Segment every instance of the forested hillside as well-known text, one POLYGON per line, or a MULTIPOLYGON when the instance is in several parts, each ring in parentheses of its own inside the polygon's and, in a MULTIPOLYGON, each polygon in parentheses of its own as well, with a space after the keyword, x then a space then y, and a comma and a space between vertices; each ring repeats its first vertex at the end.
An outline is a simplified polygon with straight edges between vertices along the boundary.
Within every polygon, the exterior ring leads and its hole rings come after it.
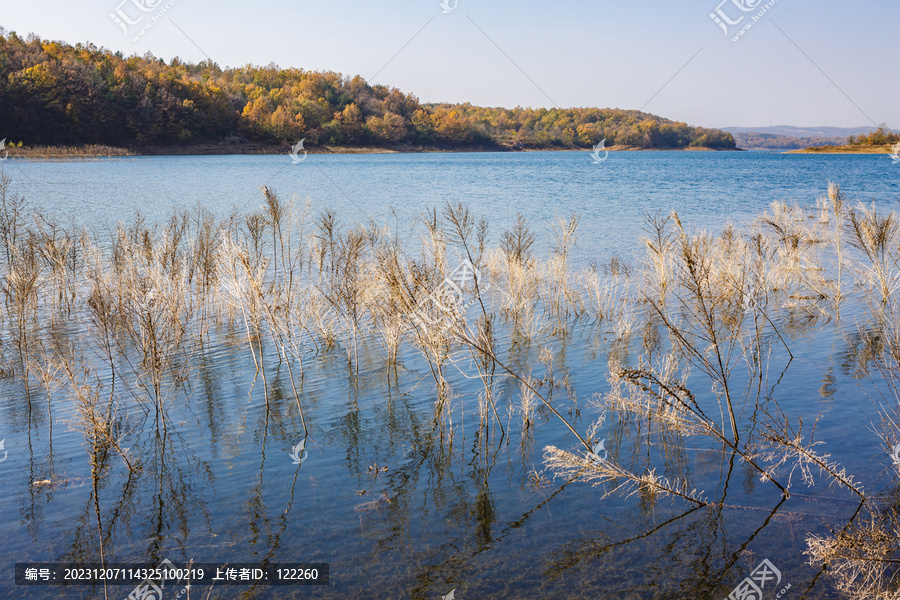
POLYGON ((553 109, 485 108, 464 104, 422 104, 414 95, 337 73, 252 66, 223 69, 209 60, 193 64, 174 59, 167 63, 151 55, 127 57, 90 44, 74 46, 30 36, 27 40, 0 28, 0 138, 29 145, 73 145, 100 144, 132 148, 198 144, 293 143, 304 137, 308 148, 318 145, 371 147, 472 148, 588 148, 605 138, 607 147, 616 145, 640 148, 675 148, 698 147, 733 149, 736 145, 731 133, 689 125, 633 110, 589 108, 553 109))

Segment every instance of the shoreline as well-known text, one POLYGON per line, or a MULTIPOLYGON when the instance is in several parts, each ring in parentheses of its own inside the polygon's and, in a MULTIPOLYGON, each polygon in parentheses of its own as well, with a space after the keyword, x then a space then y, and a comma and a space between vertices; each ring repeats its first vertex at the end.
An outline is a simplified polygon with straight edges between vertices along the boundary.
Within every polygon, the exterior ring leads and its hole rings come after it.
POLYGON ((814 147, 787 151, 786 153, 795 154, 881 154, 892 155, 892 147, 889 143, 882 146, 855 145, 829 146, 814 147))
MULTIPOLYGON (((136 149, 103 146, 67 147, 5 147, 9 158, 20 158, 36 160, 70 160, 112 158, 129 158, 155 156, 190 156, 269 155, 290 154, 290 145, 247 144, 238 146, 201 144, 192 146, 159 146, 136 149)), ((452 149, 436 147, 403 146, 393 147, 320 146, 305 149, 307 154, 316 155, 341 154, 345 155, 362 154, 417 154, 440 153, 508 152, 592 152, 592 148, 515 148, 506 146, 459 148, 452 149)), ((601 150, 615 152, 629 151, 634 152, 659 151, 672 152, 745 152, 742 148, 724 149, 704 147, 669 148, 646 148, 623 146, 612 146, 601 150)))

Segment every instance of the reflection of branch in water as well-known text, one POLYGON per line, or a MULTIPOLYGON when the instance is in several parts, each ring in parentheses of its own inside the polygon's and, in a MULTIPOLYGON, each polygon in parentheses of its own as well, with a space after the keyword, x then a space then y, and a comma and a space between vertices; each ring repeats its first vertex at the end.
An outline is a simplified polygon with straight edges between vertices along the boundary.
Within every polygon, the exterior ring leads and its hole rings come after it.
POLYGON ((567 487, 576 480, 574 478, 565 482, 555 491, 518 519, 509 523, 497 536, 491 539, 489 544, 480 544, 474 548, 461 544, 462 536, 447 541, 435 549, 436 553, 443 550, 450 550, 454 552, 439 564, 425 567, 423 571, 414 576, 416 580, 422 582, 411 591, 411 596, 415 598, 429 596, 432 582, 437 581, 447 582, 457 580, 459 575, 465 571, 465 564, 483 552, 497 549, 501 541, 519 529, 536 513, 546 506, 567 487))
POLYGON ((180 529, 182 549, 190 519, 204 519, 209 526, 209 515, 202 498, 194 494, 191 482, 195 467, 200 474, 206 472, 204 463, 191 453, 188 447, 182 443, 176 450, 173 446, 180 437, 177 433, 171 433, 165 440, 151 429, 151 438, 145 442, 153 447, 135 454, 144 457, 141 475, 129 475, 124 481, 120 498, 114 507, 103 510, 102 506, 110 504, 100 495, 112 479, 109 451, 99 458, 90 498, 77 527, 73 528, 67 552, 57 560, 65 562, 96 562, 98 544, 103 548, 102 560, 110 562, 122 557, 118 539, 148 540, 149 546, 143 550, 137 549, 128 558, 136 562, 157 562, 172 550, 162 546, 164 541, 175 539, 177 544, 179 537, 172 535, 173 530, 180 529), (137 531, 131 527, 130 519, 135 513, 143 516, 137 523, 137 531), (140 531, 146 527, 152 528, 149 532, 140 531), (188 469, 181 468, 181 464, 188 465, 188 469), (123 532, 117 532, 122 527, 127 529, 123 532), (151 513, 152 517, 142 518, 151 513))
MULTIPOLYGON (((267 552, 260 562, 264 567, 272 564, 276 557, 277 552, 281 549, 281 541, 289 523, 288 516, 292 510, 295 499, 295 490, 301 468, 298 464, 291 484, 289 498, 286 506, 279 517, 280 525, 279 529, 267 537, 267 552)), ((258 504, 262 509, 258 515, 264 520, 265 531, 270 532, 269 519, 264 516, 266 511, 262 498, 262 493, 261 489, 264 471, 263 466, 265 462, 266 433, 268 428, 268 410, 266 416, 263 441, 261 448, 261 459, 259 483, 254 489, 258 504)), ((254 583, 246 593, 246 597, 252 598, 260 585, 254 583)), ((249 543, 254 546, 257 540, 253 539, 249 543)), ((251 527, 255 532, 258 528, 251 527)))
MULTIPOLYGON (((100 533, 103 537, 99 542, 95 542, 93 528, 90 524, 90 514, 95 511, 95 492, 92 485, 91 494, 83 516, 78 520, 79 526, 73 531, 73 538, 67 550, 59 559, 63 562, 95 562, 97 554, 95 549, 97 545, 112 545, 115 529, 121 517, 127 525, 131 509, 134 477, 128 476, 122 488, 121 496, 115 507, 106 518, 101 518, 105 530, 100 533)), ((104 480, 101 476, 96 492, 101 492, 104 480)), ((53 487, 51 483, 48 487, 53 487)))
POLYGON ((777 504, 767 516, 763 523, 753 533, 732 555, 732 560, 728 562, 722 570, 722 575, 736 563, 742 553, 746 550, 749 545, 765 527, 767 527, 783 504, 785 503, 787 499, 782 497, 778 504, 777 504))
MULTIPOLYGON (((106 560, 102 522, 99 500, 99 481, 103 466, 100 462, 95 448, 91 455, 92 495, 93 505, 96 521, 97 532, 101 567, 105 568, 106 560)), ((104 597, 108 599, 108 590, 106 581, 104 579, 103 584, 104 597)))
MULTIPOLYGON (((265 461, 265 453, 267 440, 270 410, 267 404, 267 409, 264 414, 264 422, 262 442, 260 448, 260 465, 256 484, 253 488, 251 498, 247 501, 248 521, 251 536, 247 544, 252 547, 256 545, 261 529, 253 525, 257 520, 262 519, 265 521, 265 530, 268 530, 268 520, 263 516, 267 513, 262 493, 262 487, 265 471, 264 467, 265 461)), ((294 480, 294 482, 299 474, 299 465, 294 480)))
POLYGON ((564 557, 553 562, 544 570, 544 574, 551 579, 556 579, 564 572, 584 562, 590 562, 606 552, 652 536, 656 532, 666 528, 677 521, 705 507, 697 505, 683 513, 665 521, 645 532, 623 540, 597 545, 597 540, 587 540, 582 543, 582 548, 575 550, 561 550, 564 557))
MULTIPOLYGON (((544 574, 551 579, 555 579, 582 564, 593 564, 604 555, 610 556, 629 557, 627 553, 612 553, 633 544, 647 540, 659 532, 667 532, 674 538, 665 544, 665 551, 670 555, 646 561, 659 567, 659 572, 646 574, 646 578, 660 589, 680 589, 679 597, 688 598, 712 597, 721 587, 729 571, 737 561, 741 554, 770 523, 776 513, 786 501, 783 497, 762 523, 731 556, 723 565, 713 569, 717 554, 713 540, 726 544, 725 532, 716 533, 723 521, 724 505, 706 506, 698 505, 647 530, 619 541, 610 541, 608 537, 600 539, 585 539, 579 542, 572 542, 544 567, 544 574), (671 531, 672 525, 692 515, 702 517, 687 524, 681 534, 671 531), (680 573, 671 569, 671 565, 684 565, 684 571, 697 574, 693 582, 682 577, 680 573), (676 580, 667 585, 663 580, 667 575, 676 580)), ((639 547, 633 551, 642 555, 645 548, 639 547)), ((630 589, 635 589, 636 584, 633 580, 628 584, 630 589)))

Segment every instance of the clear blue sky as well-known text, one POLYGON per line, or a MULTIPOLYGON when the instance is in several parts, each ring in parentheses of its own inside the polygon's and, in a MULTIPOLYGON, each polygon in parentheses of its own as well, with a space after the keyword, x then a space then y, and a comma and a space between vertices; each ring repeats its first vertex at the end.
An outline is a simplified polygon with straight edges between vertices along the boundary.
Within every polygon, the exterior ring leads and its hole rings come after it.
POLYGON ((127 0, 121 7, 126 14, 140 14, 131 3, 174 3, 163 18, 134 43, 109 17, 123 0, 0 0, 0 26, 24 36, 32 32, 46 39, 91 43, 129 54, 146 54, 195 62, 209 57, 222 66, 275 63, 282 67, 338 71, 413 93, 423 102, 464 102, 492 106, 588 106, 633 108, 707 127, 787 125, 868 126, 874 122, 900 128, 900 8, 899 0, 868 0, 864 3, 829 0, 779 0, 735 43, 730 37, 766 4, 763 0, 727 0, 720 10, 731 20, 746 16, 726 34, 710 17, 722 0, 593 0, 503 0, 491 1, 459 0, 454 10, 444 14, 437 0, 216 0, 127 0), (734 2, 756 7, 743 12, 734 2))

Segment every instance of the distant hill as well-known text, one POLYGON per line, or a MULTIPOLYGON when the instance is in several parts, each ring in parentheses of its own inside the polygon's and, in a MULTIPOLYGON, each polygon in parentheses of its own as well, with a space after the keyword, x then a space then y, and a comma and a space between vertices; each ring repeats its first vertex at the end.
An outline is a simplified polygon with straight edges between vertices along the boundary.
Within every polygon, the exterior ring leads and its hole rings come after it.
POLYGON ((722 129, 733 134, 738 133, 762 133, 788 137, 793 137, 830 138, 841 137, 845 138, 851 135, 867 134, 876 130, 876 126, 852 127, 846 128, 825 126, 819 127, 770 126, 762 126, 758 127, 726 127, 722 129))
POLYGON ((793 150, 811 147, 832 146, 839 146, 847 143, 849 136, 867 135, 876 130, 876 127, 853 127, 849 128, 831 127, 805 127, 783 126, 771 126, 767 127, 727 127, 722 130, 732 133, 739 148, 747 149, 793 150))
POLYGON ((748 132, 746 133, 732 133, 738 148, 749 150, 793 150, 811 147, 846 144, 848 137, 793 137, 770 133, 748 132))

